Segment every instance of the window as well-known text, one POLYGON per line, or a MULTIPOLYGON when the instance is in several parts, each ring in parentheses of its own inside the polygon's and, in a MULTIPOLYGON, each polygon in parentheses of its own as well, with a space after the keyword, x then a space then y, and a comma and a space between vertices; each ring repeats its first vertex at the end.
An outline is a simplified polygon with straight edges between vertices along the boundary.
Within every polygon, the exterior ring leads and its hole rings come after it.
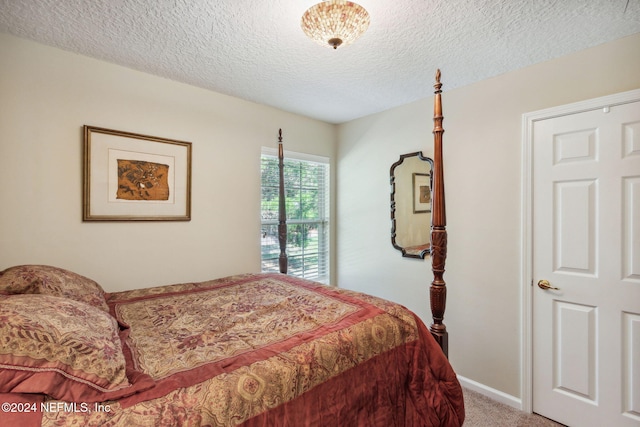
MULTIPOLYGON (((326 283, 329 279, 329 166, 327 158, 287 152, 284 161, 284 176, 286 200, 288 273, 295 276, 326 283)), ((262 272, 279 272, 278 212, 279 178, 278 158, 275 151, 264 148, 261 159, 261 221, 262 227, 261 250, 262 272)))

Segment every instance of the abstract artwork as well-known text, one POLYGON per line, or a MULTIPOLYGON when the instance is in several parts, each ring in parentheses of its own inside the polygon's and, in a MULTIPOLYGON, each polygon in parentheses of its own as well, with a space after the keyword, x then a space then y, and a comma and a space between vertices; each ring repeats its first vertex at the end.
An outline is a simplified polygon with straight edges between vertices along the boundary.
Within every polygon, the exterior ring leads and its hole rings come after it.
POLYGON ((117 159, 118 179, 117 198, 127 200, 169 200, 169 190, 168 181, 169 165, 136 160, 117 159))

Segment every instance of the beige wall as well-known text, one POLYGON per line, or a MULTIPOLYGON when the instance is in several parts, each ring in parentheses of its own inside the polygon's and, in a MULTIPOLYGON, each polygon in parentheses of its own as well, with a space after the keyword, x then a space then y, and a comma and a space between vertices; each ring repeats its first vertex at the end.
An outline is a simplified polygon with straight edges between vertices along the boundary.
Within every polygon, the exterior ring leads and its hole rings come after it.
MULTIPOLYGON (((630 37, 454 90, 447 91, 447 68, 443 63, 444 144, 449 250, 445 279, 449 285, 448 304, 445 321, 450 332, 450 359, 458 374, 512 396, 520 397, 521 247, 521 121, 524 113, 619 92, 640 88, 640 33, 630 37)), ((390 244, 389 195, 389 167, 401 154, 421 150, 427 155, 432 155, 432 97, 385 112, 343 124, 339 127, 338 170, 338 285, 375 294, 400 302, 415 311, 430 324, 428 288, 431 279, 430 262, 403 258, 390 244)))
POLYGON ((70 53, 0 33, 0 240, 0 269, 21 263, 43 263, 61 266, 96 279, 109 291, 177 282, 202 280, 236 273, 260 270, 259 234, 260 230, 260 172, 259 162, 261 146, 276 147, 278 128, 283 128, 286 149, 334 158, 336 134, 335 126, 70 53), (112 223, 82 223, 82 128, 84 124, 193 142, 192 193, 192 220, 188 222, 112 223))
MULTIPOLYGON (((229 274, 259 270, 259 147, 276 145, 277 128, 283 127, 286 149, 331 157, 338 184, 335 250, 338 285, 389 298, 411 308, 429 323, 428 287, 431 277, 429 262, 404 258, 390 244, 389 193, 389 168, 401 154, 420 150, 432 154, 432 98, 422 100, 337 127, 270 108, 0 34, 0 269, 20 263, 45 263, 59 265, 97 279, 109 291, 177 282, 202 280, 229 274), (81 219, 82 181, 82 127, 86 124, 193 142, 193 221, 178 223, 83 223, 81 219)), ((450 286, 446 322, 451 334, 451 361, 459 374, 513 396, 519 396, 520 372, 520 227, 521 119, 523 113, 640 87, 640 34, 621 40, 455 90, 447 91, 447 70, 443 64, 445 165, 450 249, 445 278, 450 286)))

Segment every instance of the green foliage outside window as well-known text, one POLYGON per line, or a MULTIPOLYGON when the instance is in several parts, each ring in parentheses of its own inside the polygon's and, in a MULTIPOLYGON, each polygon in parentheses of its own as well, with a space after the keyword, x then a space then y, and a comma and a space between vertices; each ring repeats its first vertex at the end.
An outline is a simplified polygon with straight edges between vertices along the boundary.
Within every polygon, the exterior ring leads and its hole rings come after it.
MULTIPOLYGON (((289 273, 305 278, 318 279, 328 274, 328 224, 326 210, 326 188, 328 180, 328 165, 319 163, 296 160, 285 160, 284 174, 287 226, 287 251, 289 262, 289 273)), ((262 271, 278 271, 278 258, 280 253, 277 234, 279 195, 279 174, 278 161, 276 157, 263 155, 261 168, 262 182, 261 212, 262 218, 262 271)))

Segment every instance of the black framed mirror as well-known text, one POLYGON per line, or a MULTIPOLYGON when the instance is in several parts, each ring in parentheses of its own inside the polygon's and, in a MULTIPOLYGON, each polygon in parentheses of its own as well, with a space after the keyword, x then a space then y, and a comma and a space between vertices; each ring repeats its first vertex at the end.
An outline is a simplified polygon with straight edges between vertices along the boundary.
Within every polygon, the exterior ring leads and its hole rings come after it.
POLYGON ((391 240, 393 247, 401 251, 403 257, 424 259, 430 252, 431 201, 433 159, 423 156, 422 152, 414 152, 402 155, 390 168, 391 199, 391 240))

